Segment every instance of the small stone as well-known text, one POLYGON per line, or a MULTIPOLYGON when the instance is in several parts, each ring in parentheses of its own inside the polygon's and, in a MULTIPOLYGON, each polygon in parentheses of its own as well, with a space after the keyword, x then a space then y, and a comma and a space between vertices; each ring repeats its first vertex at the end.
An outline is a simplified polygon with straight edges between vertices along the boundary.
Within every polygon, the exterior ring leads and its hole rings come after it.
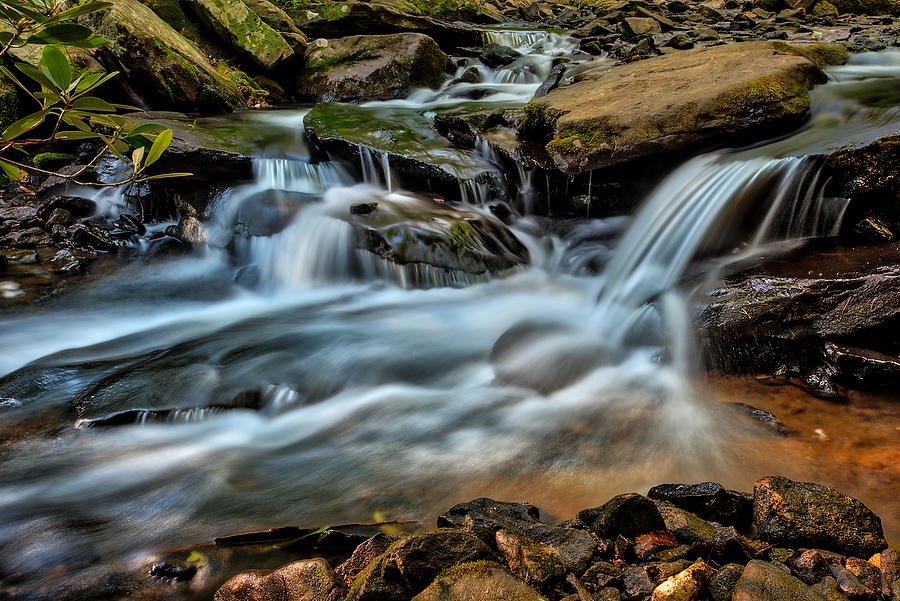
POLYGON ((830 566, 835 565, 843 565, 845 559, 841 555, 823 550, 813 549, 808 549, 802 551, 799 555, 793 558, 789 563, 792 569, 793 573, 806 583, 811 585, 817 582, 826 576, 830 574, 830 566))
POLYGON ((668 501, 657 501, 656 503, 665 525, 665 529, 678 541, 685 544, 704 543, 710 543, 715 533, 715 526, 692 513, 677 507, 668 501))
POLYGON ((505 530, 499 530, 496 534, 496 540, 497 548, 506 560, 510 570, 518 575, 528 583, 542 585, 550 581, 561 579, 567 571, 557 550, 547 545, 535 542, 522 535, 509 532, 505 530))
POLYGON ((591 560, 598 548, 598 543, 596 538, 587 531, 570 528, 554 527, 542 525, 529 528, 525 531, 525 535, 536 542, 545 544, 555 549, 559 554, 567 569, 574 574, 583 574, 589 565, 591 560))
POLYGON ((370 538, 359 545, 348 559, 335 568, 335 574, 349 586, 359 573, 376 558, 387 550, 391 543, 391 541, 384 533, 380 533, 375 536, 370 538))
POLYGON ((55 208, 50 214, 46 222, 48 226, 67 226, 74 222, 74 217, 69 210, 62 208, 55 208))
POLYGON ((694 564, 676 575, 669 578, 654 589, 652 596, 652 601, 694 601, 700 598, 700 594, 705 588, 715 570, 702 561, 694 564))
POLYGON ((181 582, 190 580, 197 574, 197 566, 193 564, 179 565, 168 562, 157 562, 152 567, 150 571, 150 575, 157 578, 169 580, 173 580, 181 582))
POLYGON ((0 240, 0 246, 19 248, 37 248, 49 246, 53 245, 53 239, 46 231, 39 227, 32 227, 23 230, 13 231, 0 240))
POLYGON ((33 265, 39 262, 38 254, 34 250, 18 249, 2 249, 0 252, 0 257, 5 265, 33 265))
POLYGON ((437 526, 445 528, 456 528, 473 534, 483 541, 492 544, 495 540, 495 533, 502 528, 511 532, 523 533, 529 528, 540 525, 538 508, 529 504, 502 502, 487 498, 479 498, 472 501, 458 504, 439 516, 437 520, 437 526))
POLYGON ((666 529, 666 524, 653 501, 635 493, 618 495, 600 507, 581 511, 576 517, 577 521, 585 525, 601 537, 611 537, 619 535, 626 537, 633 537, 638 535, 666 529))
POLYGON ((512 63, 520 57, 521 53, 511 48, 495 44, 489 44, 479 56, 480 61, 491 68, 495 68, 507 66, 512 63))
POLYGON ((622 579, 624 596, 626 600, 641 598, 652 594, 656 587, 655 582, 651 579, 646 570, 643 566, 629 566, 623 569, 622 579))
POLYGON ((637 38, 645 35, 649 35, 663 32, 659 22, 652 18, 642 17, 625 17, 620 25, 622 33, 627 36, 633 38, 637 38))
POLYGON ((778 567, 774 564, 757 560, 753 560, 748 563, 734 590, 733 601, 826 601, 824 597, 788 572, 778 567))
POLYGON ((374 212, 377 208, 378 204, 375 202, 370 202, 368 203, 362 203, 354 204, 350 206, 350 215, 368 215, 374 212))
POLYGON ((876 592, 860 581, 855 575, 845 568, 839 565, 832 565, 830 568, 830 575, 835 579, 841 592, 854 601, 873 601, 876 596, 876 592))
POLYGON ((694 41, 687 35, 683 33, 677 33, 664 45, 680 50, 686 50, 694 47, 694 41))
POLYGON ((727 525, 733 525, 739 528, 745 528, 753 522, 753 495, 726 489, 717 483, 709 482, 696 484, 665 484, 656 486, 650 489, 648 497, 655 500, 667 501, 704 519, 727 525))
POLYGON ((70 274, 82 272, 85 268, 84 264, 67 249, 62 249, 52 258, 48 262, 53 271, 60 273, 70 274))
POLYGON ((869 562, 858 558, 851 557, 846 560, 845 565, 846 569, 856 577, 868 588, 874 592, 881 590, 882 582, 882 574, 880 569, 869 562))
POLYGON ((737 584, 741 577, 745 569, 744 565, 732 563, 721 567, 715 575, 710 580, 708 587, 711 601, 731 601, 737 584))
POLYGON ((666 549, 672 548, 677 546, 676 542, 667 532, 656 532, 637 536, 634 543, 634 552, 636 557, 642 561, 648 560, 659 552, 666 549))
POLYGON ((582 577, 582 581, 589 587, 595 590, 598 590, 621 583, 622 572, 622 568, 610 562, 601 561, 596 563, 587 570, 582 577))
POLYGON ((830 576, 827 576, 819 582, 813 585, 813 589, 824 597, 828 601, 849 601, 846 596, 841 591, 839 586, 836 580, 830 576))

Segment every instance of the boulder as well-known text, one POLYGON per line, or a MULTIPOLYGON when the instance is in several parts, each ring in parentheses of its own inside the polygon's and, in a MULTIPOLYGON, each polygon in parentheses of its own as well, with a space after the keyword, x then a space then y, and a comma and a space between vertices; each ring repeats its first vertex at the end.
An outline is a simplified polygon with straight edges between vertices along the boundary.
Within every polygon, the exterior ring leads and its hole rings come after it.
POLYGON ((666 524, 653 501, 638 494, 631 493, 616 496, 601 507, 580 511, 576 517, 576 522, 584 525, 601 537, 614 537, 619 535, 627 537, 631 537, 655 531, 666 530, 666 524))
POLYGON ((455 567, 443 573, 423 591, 414 597, 413 601, 546 601, 545 597, 497 564, 490 562, 472 562, 455 567))
POLYGON ((521 53, 511 48, 494 43, 486 46, 483 51, 479 56, 482 63, 492 68, 496 68, 506 66, 512 63, 520 57, 521 53))
POLYGON ((830 342, 825 344, 825 354, 831 364, 837 371, 837 375, 843 380, 863 387, 882 387, 895 386, 900 380, 900 357, 860 348, 841 345, 830 342))
POLYGON ((346 599, 348 601, 405 601, 422 591, 442 571, 467 563, 491 559, 495 556, 484 543, 469 533, 454 530, 442 529, 436 531, 408 537, 395 543, 357 576, 346 599))
POLYGON ((664 521, 665 529, 675 537, 677 541, 688 544, 703 543, 710 543, 715 533, 715 526, 688 511, 681 509, 666 501, 660 501, 656 503, 659 513, 664 521))
POLYGON ((299 29, 291 17, 281 8, 268 0, 242 0, 247 7, 255 13, 266 24, 281 35, 292 48, 297 56, 305 56, 308 41, 305 34, 299 29))
POLYGON ((588 532, 574 528, 556 527, 541 525, 529 527, 525 531, 525 535, 533 541, 548 545, 558 552, 567 569, 574 574, 583 574, 588 567, 598 547, 598 541, 588 532))
POLYGON ((491 545, 495 544, 495 535, 497 531, 503 529, 513 533, 524 533, 530 529, 541 525, 539 518, 539 509, 533 505, 518 503, 497 501, 483 497, 471 501, 457 504, 438 517, 436 526, 454 528, 470 532, 483 541, 491 545))
POLYGON ((149 8, 136 0, 116 0, 109 9, 83 18, 93 31, 108 40, 108 45, 95 53, 98 59, 110 71, 119 71, 124 74, 123 81, 133 102, 149 108, 212 112, 228 111, 245 105, 238 85, 216 72, 202 52, 190 41, 176 31, 149 8))
POLYGON ((500 529, 496 534, 496 545, 511 570, 530 584, 543 585, 556 580, 561 580, 567 571, 558 551, 547 545, 535 542, 525 536, 500 529))
POLYGON ((880 518, 859 501, 848 496, 818 484, 795 482, 782 477, 767 477, 754 484, 754 523, 762 540, 793 547, 804 546, 828 549, 864 557, 869 557, 887 547, 880 518))
POLYGON ((783 601, 789 599, 793 601, 827 601, 823 596, 786 571, 771 563, 757 560, 753 560, 748 563, 734 590, 733 601, 783 601))
POLYGON ((745 569, 744 565, 732 563, 723 566, 713 575, 708 584, 709 595, 711 601, 731 601, 737 584, 741 577, 745 569))
POLYGON ((307 62, 296 83, 296 92, 303 97, 319 101, 355 101, 386 100, 406 96, 412 89, 424 87, 437 88, 445 81, 451 60, 430 37, 414 32, 385 35, 357 35, 331 40, 313 46, 307 57, 307 62))
POLYGON ((580 81, 553 91, 527 107, 527 116, 520 128, 521 135, 544 144, 550 161, 558 168, 568 173, 579 173, 664 152, 683 151, 727 139, 731 144, 763 138, 792 129, 802 123, 809 114, 809 91, 814 85, 826 81, 823 72, 811 61, 786 45, 769 42, 750 42, 683 51, 611 68, 604 66, 586 71, 580 81))
POLYGON ((212 31, 229 47, 242 57, 250 61, 263 70, 270 70, 294 57, 294 50, 281 35, 265 22, 241 0, 187 0, 186 4, 207 28, 212 31))
POLYGON ((335 568, 335 572, 346 584, 350 585, 355 578, 360 573, 373 561, 390 547, 392 541, 383 533, 381 533, 365 541, 356 548, 350 557, 335 568))
POLYGON ((659 22, 653 18, 645 17, 625 17, 622 21, 620 26, 626 37, 635 38, 654 34, 661 33, 661 27, 659 22))
POLYGON ((652 499, 667 501, 681 508, 694 513, 704 519, 728 525, 733 525, 741 528, 751 525, 753 517, 753 498, 750 494, 727 490, 718 483, 707 482, 696 484, 663 484, 651 488, 647 496, 652 499))
POLYGON ((343 598, 345 591, 341 583, 324 559, 309 559, 292 563, 273 571, 263 571, 257 570, 240 573, 229 580, 218 589, 214 596, 214 601, 337 601, 343 598))

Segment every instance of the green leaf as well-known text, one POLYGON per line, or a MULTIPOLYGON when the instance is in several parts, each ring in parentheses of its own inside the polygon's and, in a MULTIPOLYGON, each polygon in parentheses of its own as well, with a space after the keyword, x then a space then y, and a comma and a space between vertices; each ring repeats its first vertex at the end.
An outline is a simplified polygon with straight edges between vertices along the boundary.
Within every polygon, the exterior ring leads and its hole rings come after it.
POLYGON ((113 4, 109 2, 90 2, 72 8, 62 12, 48 19, 45 23, 48 24, 58 23, 89 14, 105 10, 113 4))
POLYGON ((4 3, 8 9, 18 12, 21 16, 41 24, 47 21, 47 17, 45 15, 38 11, 31 8, 24 3, 13 0, 4 0, 4 3))
POLYGON ((157 179, 175 178, 182 177, 189 177, 194 175, 193 173, 185 172, 181 172, 179 173, 169 173, 153 175, 144 177, 136 181, 143 181, 157 179))
POLYGON ((159 132, 166 128, 163 126, 158 124, 150 123, 146 123, 138 126, 128 131, 128 135, 133 136, 140 135, 146 133, 152 133, 159 132))
POLYGON ((6 31, 2 31, 4 32, 0 32, 0 45, 4 46, 12 41, 16 36, 12 32, 6 31))
POLYGON ((83 40, 66 42, 64 43, 68 46, 85 49, 95 49, 107 45, 107 39, 98 35, 92 34, 83 40))
POLYGON ((26 39, 27 43, 40 44, 56 44, 58 43, 70 45, 89 40, 93 34, 91 30, 84 26, 72 23, 60 23, 62 24, 51 25, 40 30, 26 39))
POLYGON ((10 181, 18 181, 26 179, 29 174, 16 166, 6 162, 0 159, 0 168, 10 181))
POLYGON ((56 87, 51 80, 36 68, 26 63, 16 63, 17 69, 30 78, 40 84, 43 88, 50 89, 55 89, 56 87))
POLYGON ((42 52, 42 57, 40 63, 40 70, 46 76, 56 85, 59 90, 66 90, 72 82, 72 72, 68 60, 62 52, 57 48, 53 46, 45 46, 42 52))
POLYGON ((115 115, 94 115, 92 118, 92 122, 94 122, 116 128, 125 127, 126 121, 123 117, 115 115))
POLYGON ((165 129, 158 135, 151 148, 148 154, 145 162, 145 166, 149 166, 157 161, 165 150, 168 148, 172 141, 173 133, 171 129, 165 129))
POLYGON ((119 160, 123 165, 127 165, 128 161, 124 156, 115 146, 115 141, 108 137, 101 134, 98 134, 103 141, 107 147, 119 160))
POLYGON ((89 131, 65 131, 57 133, 57 138, 68 140, 80 140, 100 138, 100 135, 95 132, 87 130, 89 131))
POLYGON ((52 110, 45 109, 29 115, 13 123, 5 130, 0 138, 5 141, 11 140, 34 128, 43 123, 52 110))
POLYGON ((116 108, 106 101, 96 97, 88 96, 77 98, 70 106, 75 109, 88 111, 115 112, 116 108))
POLYGON ((83 132, 92 132, 91 128, 85 121, 83 117, 77 114, 73 114, 72 112, 66 112, 62 118, 63 122, 83 132))

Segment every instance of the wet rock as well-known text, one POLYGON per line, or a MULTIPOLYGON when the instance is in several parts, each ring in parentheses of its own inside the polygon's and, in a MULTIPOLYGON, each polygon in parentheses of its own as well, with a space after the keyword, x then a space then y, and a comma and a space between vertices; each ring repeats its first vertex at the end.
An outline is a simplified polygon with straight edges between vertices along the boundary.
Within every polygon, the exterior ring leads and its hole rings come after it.
POLYGON ((455 84, 464 83, 474 84, 479 82, 481 78, 479 71, 476 67, 469 67, 464 71, 462 75, 451 82, 451 84, 455 84))
POLYGON ((681 509, 666 501, 658 501, 656 505, 665 525, 665 530, 672 534, 680 542, 689 544, 702 543, 710 543, 715 533, 715 526, 688 511, 681 509))
POLYGON ((457 566, 443 573, 423 591, 414 597, 412 601, 499 601, 515 599, 517 601, 546 601, 545 597, 497 564, 490 562, 475 562, 457 566))
POLYGON ((756 482, 754 489, 754 523, 758 530, 760 539, 778 544, 782 543, 791 546, 809 546, 849 553, 855 555, 869 556, 887 547, 883 532, 880 518, 859 501, 829 488, 816 484, 795 482, 782 477, 768 477, 756 482))
POLYGON ((846 569, 868 588, 874 592, 880 591, 882 587, 882 574, 880 569, 871 563, 858 558, 851 557, 846 560, 845 565, 846 569))
POLYGON ((15 221, 19 222, 32 220, 38 218, 38 209, 27 205, 23 205, 21 206, 13 206, 2 208, 0 208, 0 221, 15 221))
POLYGON ((721 562, 745 562, 755 556, 755 552, 751 545, 749 540, 739 534, 733 526, 717 527, 710 543, 710 548, 714 557, 721 562))
MULTIPOLYGON (((87 217, 94 214, 97 210, 97 206, 95 202, 91 200, 78 197, 66 196, 54 196, 39 208, 39 218, 46 220, 50 220, 57 209, 67 212, 74 217, 78 218, 87 217)), ((60 223, 60 225, 69 225, 64 223, 60 223)))
POLYGON ((83 272, 86 268, 83 262, 72 254, 68 249, 63 249, 56 253, 48 262, 50 268, 57 273, 72 274, 83 272))
POLYGON ((583 72, 581 81, 554 91, 531 105, 530 118, 523 121, 521 131, 524 136, 543 144, 554 165, 567 173, 579 173, 657 153, 682 150, 701 144, 708 145, 725 136, 734 144, 734 137, 764 136, 791 129, 806 120, 809 108, 808 92, 813 85, 824 81, 823 73, 813 62, 788 49, 773 46, 773 42, 752 42, 683 51, 613 68, 604 67, 583 72), (539 132, 552 129, 550 139, 540 139, 539 132))
POLYGON ((543 526, 539 521, 539 511, 537 507, 527 504, 496 501, 492 499, 482 497, 469 502, 458 504, 439 516, 437 522, 438 527, 457 528, 473 534, 481 540, 490 544, 495 544, 495 535, 497 531, 503 529, 513 533, 524 533, 537 526, 543 526))
POLYGON ((327 45, 314 48, 307 57, 307 63, 296 84, 298 93, 304 97, 318 101, 341 101, 386 100, 405 96, 413 89, 421 87, 438 88, 446 78, 451 61, 431 38, 418 32, 377 36, 351 36, 327 41, 327 45))
POLYGON ((694 41, 687 35, 683 33, 678 33, 670 38, 664 45, 680 50, 686 50, 694 47, 694 41))
POLYGON ((109 44, 98 52, 98 58, 111 71, 124 71, 132 100, 147 107, 210 112, 225 111, 244 106, 242 95, 237 85, 214 69, 201 51, 146 6, 135 0, 117 0, 108 10, 85 17, 93 32, 107 39, 109 44))
POLYGON ((0 246, 4 247, 23 248, 37 248, 49 246, 53 245, 53 238, 43 229, 39 227, 30 227, 25 229, 13 231, 0 238, 0 246))
POLYGON ((799 386, 811 394, 820 398, 831 400, 839 400, 844 399, 846 395, 846 391, 834 381, 835 371, 831 366, 818 366, 806 373, 802 379, 798 382, 799 386))
POLYGON ((636 557, 641 561, 649 560, 659 552, 668 549, 678 546, 676 542, 667 532, 654 532, 647 534, 643 534, 636 537, 634 543, 634 552, 636 557))
POLYGON ((71 225, 74 221, 74 217, 71 212, 63 208, 54 208, 46 222, 47 226, 51 227, 59 225, 60 226, 66 226, 71 225))
POLYGON ((253 10, 240 0, 186 0, 185 5, 194 12, 208 29, 215 32, 220 39, 241 56, 253 62, 256 66, 265 70, 271 70, 280 64, 294 57, 293 49, 280 34, 261 19, 253 10))
POLYGON ((39 260, 38 254, 34 250, 20 249, 0 249, 0 257, 2 257, 2 265, 34 265, 38 264, 39 260))
POLYGON ((735 588, 733 601, 782 601, 788 599, 795 601, 826 601, 823 596, 787 572, 770 563, 757 560, 749 562, 735 588))
POLYGON ((843 196, 863 202, 896 197, 900 190, 900 176, 894 167, 900 159, 900 135, 884 137, 864 147, 842 149, 830 155, 826 161, 825 174, 833 178, 834 189, 843 196))
POLYGON ((582 576, 582 580, 584 584, 594 590, 600 590, 607 587, 620 586, 623 572, 622 567, 606 561, 598 561, 591 566, 582 576))
POLYGON ((705 482, 697 484, 665 484, 656 486, 650 489, 648 496, 651 499, 669 502, 704 519, 741 528, 751 525, 753 518, 753 498, 750 494, 726 489, 717 483, 705 482))
POLYGON ((811 585, 830 575, 830 567, 836 565, 843 565, 844 561, 844 557, 839 554, 817 549, 808 549, 802 551, 800 554, 792 558, 787 562, 796 576, 806 583, 811 585))
POLYGON ((528 527, 524 532, 526 536, 536 542, 545 544, 557 551, 566 569, 575 574, 583 574, 587 569, 598 547, 598 542, 590 533, 579 529, 540 525, 528 527))
POLYGON ((859 578, 841 565, 832 565, 830 568, 831 575, 836 581, 841 592, 850 599, 856 601, 873 601, 876 597, 876 591, 870 588, 860 581, 859 578))
POLYGON ((722 566, 710 580, 708 586, 710 601, 731 601, 736 587, 744 571, 745 566, 740 564, 731 563, 722 566))
POLYGON ((656 563, 651 563, 646 566, 648 573, 655 582, 659 584, 692 566, 696 562, 685 559, 678 559, 680 560, 656 563))
POLYGON ((214 597, 215 601, 337 601, 342 598, 345 592, 342 585, 324 559, 310 559, 292 563, 273 571, 254 571, 244 572, 230 579, 217 590, 214 597))
POLYGON ((479 56, 480 61, 489 67, 494 69, 507 66, 522 56, 521 53, 511 48, 497 44, 490 44, 485 47, 483 51, 479 56))
POLYGON ((560 64, 553 67, 550 74, 545 79, 534 94, 533 98, 539 98, 546 95, 551 91, 558 88, 565 75, 567 66, 564 64, 560 64))
POLYGON ((846 595, 841 590, 836 580, 830 576, 827 576, 817 583, 813 585, 813 589, 824 597, 828 601, 849 601, 846 595))
POLYGON ((652 601, 692 601, 700 598, 711 577, 715 572, 713 568, 701 561, 694 564, 676 575, 669 578, 654 589, 652 596, 652 601))
POLYGON ((634 493, 616 496, 601 507, 583 510, 577 514, 576 521, 594 532, 601 537, 620 536, 631 537, 656 531, 666 530, 666 524, 657 507, 652 500, 634 493))
POLYGON ((206 243, 207 232, 206 227, 202 224, 198 218, 187 215, 181 218, 173 235, 184 243, 196 246, 200 246, 206 243))
MULTIPOLYGON (((761 424, 767 429, 780 436, 786 436, 790 434, 790 430, 773 414, 767 411, 759 409, 743 403, 731 402, 728 406, 750 417, 761 424)), ((749 502, 750 512, 743 517, 748 517, 750 522, 752 522, 752 495, 747 494, 749 502)), ((748 524, 742 521, 740 526, 742 527, 748 524)), ((787 383, 786 379, 783 383, 787 383)))
POLYGON ((638 566, 634 565, 625 567, 622 574, 622 588, 623 598, 627 600, 635 599, 639 599, 652 594, 656 587, 656 583, 652 580, 644 566, 638 566))
POLYGON ((198 567, 194 564, 177 564, 169 562, 157 562, 152 567, 150 571, 150 576, 161 579, 168 580, 173 580, 181 582, 190 580, 196 575, 198 567))
POLYGON ((496 545, 511 570, 530 584, 543 585, 551 581, 561 580, 567 571, 558 551, 551 547, 542 543, 537 543, 522 535, 502 530, 496 532, 496 545))
POLYGON ((466 563, 491 559, 495 556, 484 543, 471 534, 460 531, 444 529, 409 537, 395 543, 356 577, 346 601, 403 601, 420 592, 442 571, 466 563))
POLYGON ((373 561, 390 547, 392 541, 385 534, 381 533, 363 542, 357 547, 349 558, 338 566, 335 570, 336 575, 341 579, 349 586, 356 577, 360 573, 373 561))
POLYGON ((662 31, 660 24, 657 20, 645 17, 626 17, 621 24, 621 29, 623 34, 630 38, 638 38, 645 35, 651 35, 662 31))
POLYGON ((894 386, 900 379, 900 357, 860 348, 845 346, 830 342, 825 344, 825 353, 830 363, 836 367, 838 376, 843 380, 860 386, 871 387, 894 386))

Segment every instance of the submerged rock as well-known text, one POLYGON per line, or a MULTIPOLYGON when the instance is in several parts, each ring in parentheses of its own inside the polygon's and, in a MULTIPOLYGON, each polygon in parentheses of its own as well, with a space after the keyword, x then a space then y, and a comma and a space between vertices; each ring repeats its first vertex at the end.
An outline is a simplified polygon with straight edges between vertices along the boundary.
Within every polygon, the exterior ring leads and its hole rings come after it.
POLYGON ((754 523, 762 540, 784 545, 807 546, 838 551, 864 557, 868 557, 887 547, 880 519, 860 501, 818 484, 795 482, 782 477, 768 477, 757 482, 754 487, 754 523))
POLYGON ((296 84, 298 95, 318 101, 354 101, 387 100, 405 96, 413 89, 424 87, 437 88, 446 80, 451 61, 430 37, 416 32, 384 35, 359 35, 320 41, 307 56, 307 63, 296 84))
POLYGON ((808 92, 814 85, 825 81, 825 76, 812 60, 805 58, 803 50, 772 42, 752 42, 684 51, 612 68, 600 67, 583 73, 581 81, 555 90, 529 106, 521 130, 524 136, 542 142, 553 164, 567 173, 578 173, 658 153, 676 151, 714 143, 728 137, 727 141, 761 139, 796 127, 807 118, 809 110, 808 92))

